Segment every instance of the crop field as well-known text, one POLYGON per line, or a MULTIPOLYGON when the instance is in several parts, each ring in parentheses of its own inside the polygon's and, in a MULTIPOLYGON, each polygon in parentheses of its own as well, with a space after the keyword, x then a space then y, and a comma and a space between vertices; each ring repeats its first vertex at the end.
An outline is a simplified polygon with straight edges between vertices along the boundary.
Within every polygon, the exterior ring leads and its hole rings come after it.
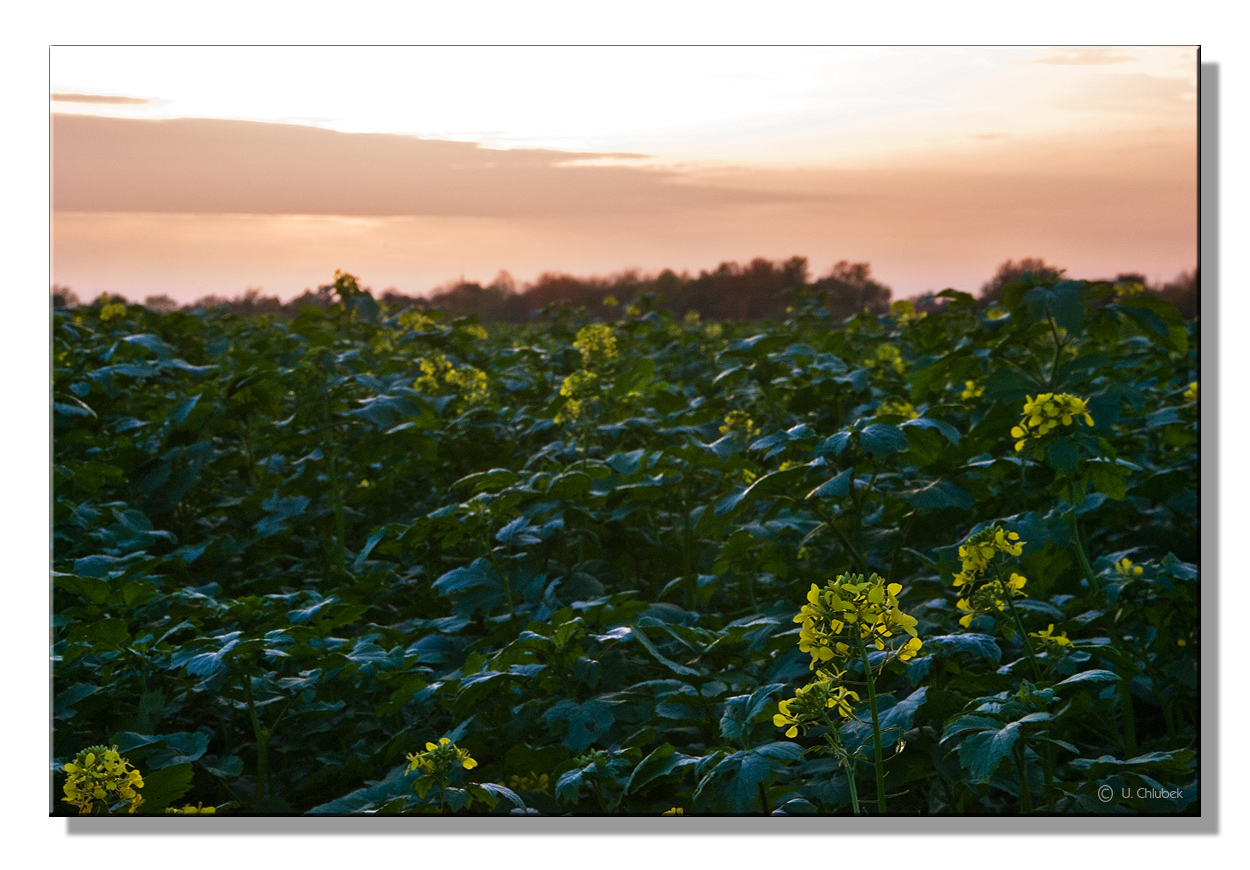
POLYGON ((1134 286, 1025 276, 989 305, 950 289, 922 313, 909 302, 835 321, 818 295, 798 292, 778 322, 710 322, 661 310, 654 296, 622 301, 606 319, 554 303, 527 324, 484 324, 431 311, 388 309, 340 273, 331 306, 304 308, 292 319, 204 310, 163 312, 112 302, 53 310, 52 814, 1037 815, 1198 814, 1198 323, 1134 286))

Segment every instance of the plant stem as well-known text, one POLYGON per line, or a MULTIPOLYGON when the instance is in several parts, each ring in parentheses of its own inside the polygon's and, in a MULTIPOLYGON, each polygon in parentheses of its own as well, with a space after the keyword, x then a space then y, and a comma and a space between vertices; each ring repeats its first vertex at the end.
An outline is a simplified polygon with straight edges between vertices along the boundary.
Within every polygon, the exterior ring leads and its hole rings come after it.
POLYGON ((1016 755, 1019 774, 1021 795, 1020 796, 1022 811, 1027 814, 1031 814, 1033 810, 1032 797, 1027 773, 1026 758, 1023 740, 1016 743, 1016 755))
MULTIPOLYGON (((1075 549, 1083 572, 1092 591, 1098 587, 1080 535, 1075 505, 1073 505, 1069 513, 1069 520, 1075 549)), ((1069 494, 1075 495, 1075 492, 1069 494)))
POLYGON ((872 723, 875 777, 877 789, 878 814, 883 815, 887 812, 882 748, 878 709, 873 672, 868 655, 858 624, 851 624, 856 634, 858 647, 864 666, 872 723))
POLYGON ((1000 582, 1005 590, 1005 596, 1016 627, 1019 632, 1036 681, 1040 683, 1042 679, 1041 671, 1033 650, 1031 642, 1018 612, 1014 605, 1012 590, 1000 582))
MULTIPOLYGON (((1130 673, 1127 679, 1122 679, 1118 690, 1123 721, 1123 733, 1125 749, 1130 756, 1137 755, 1137 744, 1135 730, 1135 716, 1132 704, 1131 691, 1131 679, 1134 674, 1130 673)), ((1075 504, 1069 513, 1072 536, 1078 559, 1091 590, 1098 588, 1097 584, 1080 535, 1075 504)), ((1113 646, 1131 660, 1131 657, 1126 649, 1113 638, 1113 646)))
POLYGON ((250 675, 244 675, 242 678, 246 702, 257 746, 257 802, 264 805, 266 797, 268 774, 268 757, 267 744, 270 734, 261 726, 254 701, 250 675))
POLYGON ((854 773, 854 764, 846 760, 844 764, 853 812, 857 817, 861 813, 854 773))
MULTIPOLYGON (((1022 641, 1029 658, 1036 681, 1040 683, 1042 679, 1041 671, 1036 658, 1028 635, 1008 589, 1007 594, 1008 603, 1016 626, 1021 635, 1022 641)), ((1053 744, 1046 743, 1044 750, 1045 775, 1044 782, 1044 797, 1048 804, 1051 800, 1053 788, 1054 754, 1053 744)), ((1029 799, 1031 805, 1031 795, 1029 799)))
POLYGON ((846 774, 848 789, 854 814, 858 816, 861 812, 855 779, 854 762, 842 749, 834 735, 838 734, 837 728, 826 712, 822 710, 822 716, 826 729, 825 739, 835 756, 840 758, 846 774))

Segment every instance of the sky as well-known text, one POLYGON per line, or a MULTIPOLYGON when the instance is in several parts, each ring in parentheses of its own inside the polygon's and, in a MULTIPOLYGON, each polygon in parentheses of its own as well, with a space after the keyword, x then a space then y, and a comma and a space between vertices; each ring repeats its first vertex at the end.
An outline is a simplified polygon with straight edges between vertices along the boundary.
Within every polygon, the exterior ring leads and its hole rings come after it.
POLYGON ((486 283, 505 270, 522 285, 548 270, 579 275, 712 269, 721 261, 806 256, 816 278, 840 260, 871 263, 874 276, 901 297, 952 287, 975 292, 1005 259, 1040 257, 1082 279, 1137 272, 1158 283, 1197 266, 1197 55, 1194 47, 540 47, 490 48, 110 47, 54 46, 50 53, 52 128, 52 279, 86 298, 112 291, 137 301, 162 292, 184 303, 208 294, 235 296, 251 286, 286 299, 350 270, 367 286, 418 295, 462 279, 486 283))

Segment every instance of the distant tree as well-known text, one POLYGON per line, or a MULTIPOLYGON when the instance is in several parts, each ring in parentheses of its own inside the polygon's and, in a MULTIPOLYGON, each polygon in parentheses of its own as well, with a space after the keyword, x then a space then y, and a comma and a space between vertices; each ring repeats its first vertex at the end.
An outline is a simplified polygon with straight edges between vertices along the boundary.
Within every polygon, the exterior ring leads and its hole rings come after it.
POLYGON ((486 288, 475 282, 459 282, 449 288, 437 291, 428 298, 428 305, 441 309, 450 317, 458 317, 473 314, 483 321, 518 321, 523 319, 524 302, 513 292, 502 289, 494 284, 486 288))
POLYGON ((1192 319, 1198 315, 1200 287, 1199 271, 1195 269, 1181 272, 1175 279, 1151 290, 1158 296, 1176 306, 1185 318, 1192 319))
POLYGON ((223 296, 215 294, 209 294, 198 299, 185 308, 192 310, 197 309, 229 309, 231 305, 231 300, 223 296))
POLYGON ((52 300, 54 307, 59 307, 63 308, 76 307, 81 304, 79 299, 75 293, 66 285, 53 284, 52 289, 52 300))
POLYGON ((1024 277, 1025 273, 1031 273, 1041 280, 1047 280, 1061 276, 1065 270, 1046 264, 1042 258, 1030 258, 1026 257, 1018 262, 1009 259, 1000 264, 994 276, 980 288, 980 300, 984 305, 1001 299, 1003 287, 1024 277))
POLYGON ((144 307, 150 310, 160 312, 171 312, 176 310, 180 307, 177 302, 169 296, 165 294, 147 296, 144 301, 144 307))
POLYGON ((827 292, 830 312, 834 318, 841 320, 866 310, 878 315, 887 312, 892 292, 891 288, 878 282, 871 277, 869 262, 853 263, 843 260, 834 264, 828 275, 813 282, 811 286, 814 290, 827 292))

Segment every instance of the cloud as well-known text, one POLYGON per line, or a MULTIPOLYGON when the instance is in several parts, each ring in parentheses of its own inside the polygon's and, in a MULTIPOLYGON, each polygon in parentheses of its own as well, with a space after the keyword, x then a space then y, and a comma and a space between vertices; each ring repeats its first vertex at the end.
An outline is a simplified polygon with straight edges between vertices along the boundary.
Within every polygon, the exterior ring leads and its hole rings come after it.
POLYGON ((141 98, 113 95, 70 93, 53 93, 51 98, 53 102, 65 102, 85 104, 136 105, 144 105, 153 103, 158 101, 150 98, 141 98))
POLYGON ((430 215, 485 217, 531 217, 609 213, 668 214, 691 209, 806 199, 801 192, 782 193, 683 183, 681 175, 671 169, 627 166, 633 155, 573 153, 549 149, 490 150, 474 143, 423 139, 405 135, 346 133, 306 126, 246 121, 193 118, 153 120, 56 113, 53 117, 53 207, 60 211, 377 216, 430 215), (614 165, 584 165, 589 160, 614 165))
POLYGON ((1056 53, 1028 61, 1026 63, 1065 65, 1105 65, 1123 63, 1133 60, 1132 55, 1101 47, 1073 47, 1060 49, 1056 53))

